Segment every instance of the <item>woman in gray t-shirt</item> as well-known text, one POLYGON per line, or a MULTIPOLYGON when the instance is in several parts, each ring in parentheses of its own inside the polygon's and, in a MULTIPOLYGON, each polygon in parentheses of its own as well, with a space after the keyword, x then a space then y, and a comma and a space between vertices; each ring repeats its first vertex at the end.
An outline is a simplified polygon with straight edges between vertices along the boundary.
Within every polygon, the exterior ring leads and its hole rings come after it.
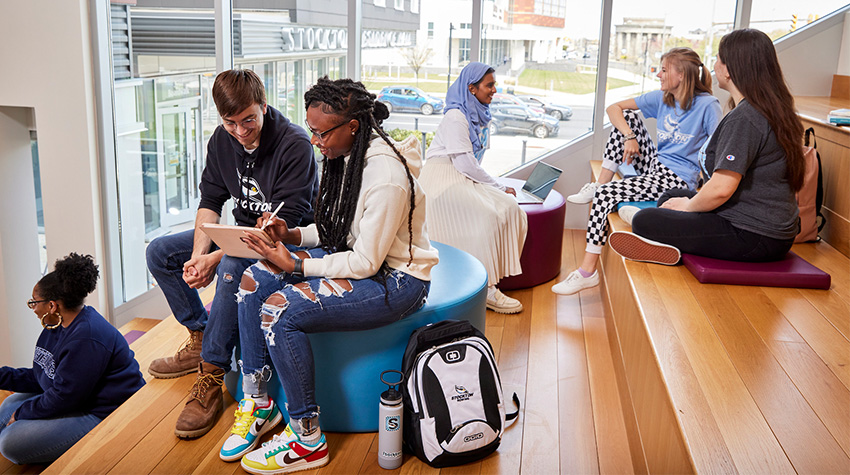
POLYGON ((786 84, 771 40, 762 32, 751 29, 735 30, 721 39, 715 71, 719 86, 730 93, 731 112, 721 121, 710 140, 704 145, 704 172, 710 177, 700 191, 673 190, 663 195, 657 208, 643 210, 634 215, 632 225, 634 233, 616 232, 610 238, 611 247, 626 258, 670 265, 678 263, 681 252, 721 259, 750 262, 779 260, 789 251, 799 230, 798 210, 794 193, 802 187, 805 167, 801 144, 803 127, 795 111, 794 102, 786 84))

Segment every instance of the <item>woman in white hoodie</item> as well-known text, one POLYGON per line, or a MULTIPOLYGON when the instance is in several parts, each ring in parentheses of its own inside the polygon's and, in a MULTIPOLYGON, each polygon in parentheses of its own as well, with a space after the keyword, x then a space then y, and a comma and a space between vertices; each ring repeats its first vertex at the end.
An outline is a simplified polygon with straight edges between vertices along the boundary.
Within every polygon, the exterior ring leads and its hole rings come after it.
MULTIPOLYGON (((238 298, 244 400, 240 402, 232 434, 221 449, 221 457, 232 460, 242 457, 242 467, 252 473, 281 473, 323 466, 329 462, 327 443, 318 425, 318 409, 315 396, 314 361, 307 334, 331 331, 351 331, 375 328, 395 322, 421 308, 428 293, 431 269, 438 261, 438 252, 431 246, 425 227, 425 196, 415 178, 420 167, 419 142, 414 138, 396 144, 381 130, 381 123, 390 113, 359 81, 322 79, 305 94, 306 120, 312 139, 325 158, 314 224, 289 230, 283 220, 274 219, 266 230, 276 243, 272 246, 246 233, 245 242, 265 258, 244 272, 238 298), (268 397, 264 381, 269 372, 265 354, 270 355, 286 395, 290 422, 282 433, 254 452, 259 437, 281 419, 280 410, 268 397), (291 252, 293 244, 307 249, 291 252)), ((270 218, 268 212, 260 221, 270 218)))

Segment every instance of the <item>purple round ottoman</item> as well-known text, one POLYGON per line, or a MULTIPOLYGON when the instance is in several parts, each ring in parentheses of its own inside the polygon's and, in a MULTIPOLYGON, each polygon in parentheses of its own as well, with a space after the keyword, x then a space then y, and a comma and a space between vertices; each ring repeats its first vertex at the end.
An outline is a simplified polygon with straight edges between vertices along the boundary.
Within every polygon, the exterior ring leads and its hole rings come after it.
MULTIPOLYGON (((501 279, 497 287, 502 290, 508 290, 532 287, 555 278, 560 273, 563 234, 565 217, 565 201, 562 195, 553 189, 542 204, 520 204, 521 208, 526 212, 528 220, 528 228, 527 235, 520 261, 522 268, 521 274, 501 279)), ((517 189, 522 186, 523 181, 509 178, 499 178, 500 182, 517 189)))

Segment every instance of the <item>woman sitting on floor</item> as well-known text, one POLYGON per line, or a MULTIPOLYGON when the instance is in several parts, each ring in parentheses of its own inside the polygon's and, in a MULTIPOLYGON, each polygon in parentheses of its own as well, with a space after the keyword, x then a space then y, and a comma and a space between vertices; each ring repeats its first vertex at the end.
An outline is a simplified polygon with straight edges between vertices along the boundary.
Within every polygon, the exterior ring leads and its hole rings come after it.
POLYGON ((803 127, 795 111, 794 100, 785 82, 772 41, 766 34, 754 29, 732 31, 721 40, 715 71, 720 87, 730 93, 730 106, 734 107, 719 124, 700 157, 704 172, 710 178, 698 193, 687 190, 671 190, 659 199, 659 208, 642 210, 633 217, 633 233, 614 232, 611 237, 611 247, 626 258, 671 265, 678 263, 681 252, 720 259, 751 262, 779 260, 788 252, 799 229, 795 192, 802 187, 805 165, 801 143, 803 127))
POLYGON ((94 309, 83 304, 85 297, 95 289, 99 271, 91 256, 73 254, 56 261, 54 270, 43 277, 34 287, 27 305, 40 319, 44 329, 37 340, 33 368, 0 368, 0 389, 14 391, 0 406, 0 454, 16 464, 41 464, 53 462, 145 384, 142 374, 125 338, 94 309))
POLYGON ((520 302, 501 293, 495 286, 502 277, 521 274, 520 258, 527 233, 527 217, 513 196, 516 191, 499 183, 479 166, 489 141, 490 103, 496 90, 494 70, 484 63, 470 62, 462 71, 447 93, 445 115, 426 154, 427 160, 423 168, 420 182, 428 197, 427 201, 429 233, 434 240, 466 251, 482 262, 488 274, 487 308, 499 313, 512 314, 523 310, 520 302))
MULTIPOLYGON (((623 100, 608 107, 607 112, 613 127, 606 146, 599 182, 586 184, 578 193, 567 197, 573 203, 592 203, 588 221, 585 253, 579 268, 569 274, 567 278, 552 287, 554 293, 568 295, 598 285, 597 263, 608 234, 608 214, 614 211, 620 202, 657 200, 668 189, 696 189, 699 174, 698 151, 714 130, 721 117, 721 108, 718 100, 711 93, 711 74, 691 48, 673 48, 661 57, 660 89, 632 99, 623 100), (658 147, 657 151, 636 110, 640 110, 648 118, 657 118, 658 147), (619 164, 632 162, 640 175, 619 181, 611 181, 619 164)), ((628 222, 625 209, 619 214, 628 222)))
POLYGON ((366 330, 387 325, 412 314, 423 305, 430 286, 430 271, 438 261, 438 253, 430 244, 425 225, 425 196, 415 179, 420 161, 420 143, 413 137, 401 143, 392 142, 381 129, 381 123, 390 113, 361 83, 345 79, 332 81, 324 77, 305 94, 306 120, 314 143, 325 158, 314 224, 289 230, 283 220, 275 219, 266 230, 277 243, 273 247, 246 233, 246 243, 266 259, 248 268, 242 278, 238 304, 244 398, 240 403, 233 432, 220 451, 224 460, 241 460, 242 467, 253 474, 280 473, 321 467, 329 462, 328 447, 318 423, 319 408, 316 402, 313 355, 307 333, 366 330), (270 354, 286 396, 290 421, 284 431, 262 447, 253 451, 261 434, 280 420, 280 411, 267 395, 265 382, 270 374, 265 355, 270 354), (291 253, 284 244, 303 246, 310 249, 291 253))

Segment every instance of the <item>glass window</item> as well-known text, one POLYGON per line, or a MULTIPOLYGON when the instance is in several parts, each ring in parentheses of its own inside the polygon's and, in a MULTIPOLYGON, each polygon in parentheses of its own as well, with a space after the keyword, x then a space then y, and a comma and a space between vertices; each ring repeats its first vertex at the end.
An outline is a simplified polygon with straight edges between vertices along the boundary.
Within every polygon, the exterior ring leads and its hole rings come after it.
POLYGON ((382 7, 386 7, 386 0, 374 0, 374 5, 377 6, 382 7))
MULTIPOLYGON (((206 161, 206 144, 220 122, 211 93, 215 72, 215 32, 213 10, 174 8, 146 8, 115 4, 112 9, 123 9, 131 21, 113 24, 112 38, 123 38, 124 44, 113 42, 113 55, 127 55, 126 61, 117 62, 114 85, 116 124, 116 162, 124 302, 134 298, 155 285, 146 269, 145 248, 155 237, 192 228, 200 199, 199 184, 206 161)), ((235 67, 254 70, 263 81, 268 104, 279 110, 297 125, 304 119, 303 93, 323 75, 338 79, 345 70, 346 29, 338 26, 299 25, 291 22, 287 10, 263 12, 239 10, 234 12, 234 47, 235 67)), ((231 221, 228 204, 222 214, 224 222, 231 221)))
POLYGON ((428 39, 433 39, 434 37, 434 22, 428 22, 428 26, 427 35, 428 39))
POLYGON ((394 7, 396 10, 400 10, 403 11, 404 9, 404 0, 394 0, 394 7))
POLYGON ((635 0, 630 2, 615 1, 612 12, 612 35, 610 47, 606 99, 606 105, 658 89, 659 85, 657 75, 660 69, 660 59, 663 53, 675 47, 690 47, 697 52, 708 67, 712 68, 720 38, 732 29, 735 11, 735 0, 715 0, 711 2, 691 3, 687 9, 682 9, 680 4, 650 0, 635 0))
POLYGON ((601 0, 569 3, 565 0, 537 0, 529 3, 527 13, 520 12, 515 2, 493 1, 493 8, 482 8, 481 60, 495 67, 498 91, 491 105, 492 116, 490 146, 482 161, 482 167, 493 175, 502 175, 525 163, 540 157, 591 131, 595 98, 596 68, 595 51, 598 47, 601 0), (589 53, 587 58, 582 57, 585 51, 589 53))
POLYGON ((816 21, 842 7, 848 4, 846 0, 814 0, 803 2, 792 0, 753 0, 749 27, 761 30, 774 40, 816 21))
POLYGON ((419 13, 419 0, 410 0, 410 11, 413 13, 419 13))

